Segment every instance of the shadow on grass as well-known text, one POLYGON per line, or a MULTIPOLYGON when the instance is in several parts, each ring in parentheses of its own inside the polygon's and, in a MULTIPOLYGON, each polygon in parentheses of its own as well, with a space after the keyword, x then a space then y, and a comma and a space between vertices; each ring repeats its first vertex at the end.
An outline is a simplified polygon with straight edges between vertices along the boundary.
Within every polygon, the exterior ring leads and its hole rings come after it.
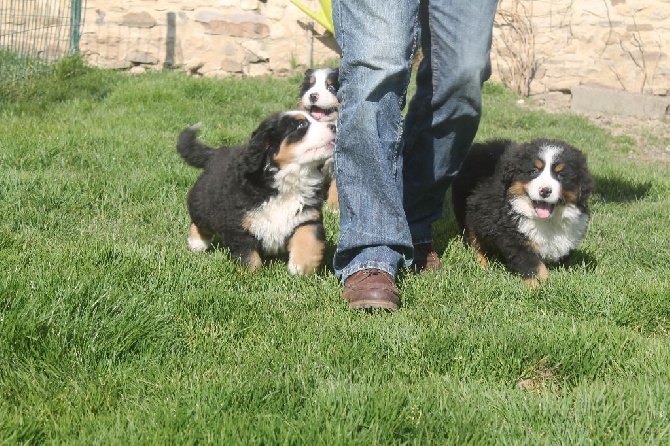
POLYGON ((594 176, 595 184, 595 195, 601 198, 604 202, 615 203, 622 203, 640 200, 648 195, 653 185, 650 181, 640 182, 636 182, 620 178, 604 177, 594 176))
POLYGON ((318 269, 318 273, 323 274, 334 274, 333 261, 334 256, 336 249, 336 242, 331 242, 330 240, 326 240, 326 245, 324 251, 322 264, 320 268, 318 269))
POLYGON ((576 250, 567 261, 563 262, 559 266, 568 271, 572 267, 577 267, 582 266, 586 272, 591 272, 595 271, 597 264, 596 258, 591 255, 580 250, 576 250))

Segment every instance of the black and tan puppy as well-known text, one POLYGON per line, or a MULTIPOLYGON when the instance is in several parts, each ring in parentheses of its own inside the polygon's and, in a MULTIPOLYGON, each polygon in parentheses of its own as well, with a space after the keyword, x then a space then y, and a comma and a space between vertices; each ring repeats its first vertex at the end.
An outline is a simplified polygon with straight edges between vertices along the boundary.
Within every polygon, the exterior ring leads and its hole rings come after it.
MULTIPOLYGON (((336 125, 339 111, 339 102, 337 95, 339 88, 339 68, 326 68, 306 69, 298 94, 298 109, 308 111, 313 118, 321 122, 330 122, 336 125)), ((334 174, 334 161, 331 157, 324 165, 326 202, 330 208, 335 209, 339 208, 339 201, 334 174)))
POLYGON ((196 252, 208 250, 214 238, 230 250, 231 258, 242 260, 252 270, 262 265, 262 259, 288 253, 288 269, 293 274, 311 274, 321 265, 325 243, 322 216, 322 187, 324 179, 320 167, 333 155, 335 126, 329 123, 320 123, 303 110, 274 113, 262 122, 245 145, 212 149, 196 139, 198 125, 185 129, 179 136, 177 150, 189 165, 205 169, 188 194, 187 203, 192 222, 189 230, 188 247, 196 252))
POLYGON ((298 108, 309 112, 312 117, 321 122, 327 122, 336 123, 338 115, 339 103, 337 96, 339 88, 339 69, 335 68, 317 68, 306 70, 301 84, 299 90, 298 108))
POLYGON ((452 186, 452 199, 456 218, 466 242, 476 250, 479 263, 485 268, 488 264, 487 256, 498 256, 512 272, 519 274, 530 288, 549 278, 545 263, 562 262, 568 259, 585 235, 590 218, 588 200, 593 188, 593 180, 587 168, 586 158, 580 151, 562 141, 537 139, 525 144, 519 144, 506 140, 496 140, 472 146, 452 186))

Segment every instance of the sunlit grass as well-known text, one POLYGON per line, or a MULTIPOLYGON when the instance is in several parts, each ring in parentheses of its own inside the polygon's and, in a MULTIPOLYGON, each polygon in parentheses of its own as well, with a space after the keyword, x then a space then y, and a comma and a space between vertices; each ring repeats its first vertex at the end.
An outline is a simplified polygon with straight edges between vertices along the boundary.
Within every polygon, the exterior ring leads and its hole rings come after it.
MULTIPOLYGON (((254 275, 240 270, 221 251, 199 256, 186 251, 186 193, 199 172, 183 164, 174 147, 180 129, 203 121, 203 139, 212 145, 243 142, 266 114, 295 106, 299 79, 193 79, 172 72, 133 77, 73 65, 18 92, 7 92, 0 109, 0 351, 0 437, 9 443, 106 444, 224 443, 301 444, 640 444, 666 444, 669 439, 670 377, 668 331, 670 327, 670 243, 667 232, 670 185, 665 166, 635 163, 625 157, 630 140, 614 138, 581 117, 543 114, 516 107, 517 97, 499 85, 486 86, 484 118, 478 138, 561 138, 585 151, 596 181, 590 230, 568 269, 551 269, 549 283, 529 292, 498 263, 482 271, 471 252, 462 248, 449 208, 435 231, 445 268, 437 274, 403 276, 401 283, 403 308, 395 314, 353 312, 340 300, 341 289, 328 262, 315 277, 293 277, 281 263, 272 263, 254 275)), ((337 215, 326 213, 326 231, 331 254, 338 235, 337 215)))

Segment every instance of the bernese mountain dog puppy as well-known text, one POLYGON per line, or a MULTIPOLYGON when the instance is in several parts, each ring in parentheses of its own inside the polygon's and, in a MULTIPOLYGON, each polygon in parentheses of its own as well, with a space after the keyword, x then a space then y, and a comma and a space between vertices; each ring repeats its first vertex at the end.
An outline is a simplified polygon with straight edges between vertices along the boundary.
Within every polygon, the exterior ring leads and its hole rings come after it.
POLYGON ((322 188, 324 177, 321 168, 325 160, 332 157, 336 128, 334 124, 318 122, 303 110, 273 113, 261 123, 244 145, 214 149, 197 140, 198 124, 183 130, 178 139, 177 150, 188 164, 204 170, 188 194, 187 203, 191 221, 188 238, 188 247, 195 252, 205 251, 216 241, 229 250, 232 259, 239 259, 252 270, 260 267, 264 258, 288 254, 288 269, 293 274, 312 274, 321 265, 325 243, 322 215, 322 188))
POLYGON ((338 115, 339 103, 337 96, 339 88, 339 69, 335 68, 318 68, 316 69, 309 69, 305 72, 303 80, 300 86, 298 106, 299 109, 308 111, 314 119, 323 122, 329 122, 336 123, 338 115))
POLYGON ((472 145, 452 186, 452 201, 457 222, 463 234, 465 243, 475 249, 481 267, 488 267, 487 257, 494 256, 500 258, 509 270, 520 275, 527 286, 534 288, 549 277, 545 263, 566 262, 585 235, 590 218, 588 200, 594 186, 585 157, 578 149, 558 140, 536 139, 528 143, 520 144, 507 140, 496 140, 472 145))
MULTIPOLYGON (((339 105, 337 94, 339 87, 339 68, 318 68, 316 69, 309 69, 305 72, 303 80, 300 86, 298 97, 298 109, 308 111, 313 118, 321 122, 330 122, 336 124, 338 115, 339 105)), ((327 198, 326 203, 333 209, 338 209, 339 203, 334 175, 334 162, 331 157, 324 165, 325 183, 324 187, 327 198)))

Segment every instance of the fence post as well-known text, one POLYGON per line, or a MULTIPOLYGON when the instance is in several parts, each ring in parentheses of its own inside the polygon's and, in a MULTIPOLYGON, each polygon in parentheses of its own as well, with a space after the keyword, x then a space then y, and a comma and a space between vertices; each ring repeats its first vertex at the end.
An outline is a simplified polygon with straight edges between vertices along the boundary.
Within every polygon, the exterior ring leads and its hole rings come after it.
POLYGON ((176 13, 172 12, 167 12, 167 23, 166 46, 166 54, 164 64, 164 68, 170 69, 174 67, 175 59, 175 52, 176 30, 176 13))
POLYGON ((75 54, 79 52, 80 35, 82 0, 71 0, 70 28, 69 47, 69 54, 71 55, 75 54))

